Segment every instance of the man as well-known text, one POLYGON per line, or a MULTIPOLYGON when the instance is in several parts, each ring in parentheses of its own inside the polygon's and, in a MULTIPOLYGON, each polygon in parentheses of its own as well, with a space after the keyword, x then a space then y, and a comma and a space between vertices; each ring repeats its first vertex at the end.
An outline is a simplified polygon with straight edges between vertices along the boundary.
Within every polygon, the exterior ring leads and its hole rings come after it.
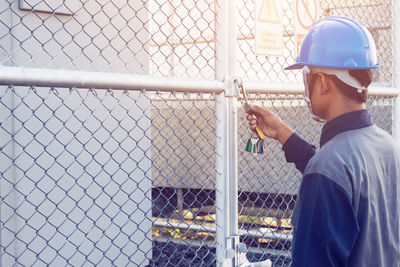
POLYGON ((306 101, 314 119, 326 123, 323 127, 318 151, 310 144, 301 138, 287 125, 268 109, 251 105, 247 118, 252 131, 258 125, 268 137, 276 139, 282 144, 288 162, 293 162, 303 175, 301 184, 292 218, 294 233, 292 252, 292 267, 305 266, 400 266, 400 146, 390 135, 374 125, 365 106, 367 88, 371 81, 371 70, 378 67, 375 45, 370 33, 358 23, 350 19, 342 17, 327 17, 316 22, 305 37, 296 63, 285 69, 303 69, 306 101))

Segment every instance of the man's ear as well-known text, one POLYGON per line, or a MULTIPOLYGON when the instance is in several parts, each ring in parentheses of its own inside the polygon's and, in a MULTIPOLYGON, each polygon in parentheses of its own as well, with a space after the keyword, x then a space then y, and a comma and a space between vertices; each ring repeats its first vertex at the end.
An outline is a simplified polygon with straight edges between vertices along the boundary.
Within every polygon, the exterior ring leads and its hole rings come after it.
POLYGON ((318 73, 318 74, 320 81, 320 93, 321 95, 329 93, 332 89, 331 81, 327 76, 326 74, 322 73, 318 73))

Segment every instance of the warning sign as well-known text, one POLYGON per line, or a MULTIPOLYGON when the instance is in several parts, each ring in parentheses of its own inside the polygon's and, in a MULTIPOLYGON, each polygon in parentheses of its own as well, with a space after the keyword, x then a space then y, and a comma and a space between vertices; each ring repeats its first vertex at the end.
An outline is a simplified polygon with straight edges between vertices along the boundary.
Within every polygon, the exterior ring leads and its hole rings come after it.
POLYGON ((280 23, 280 19, 278 11, 274 2, 274 0, 263 0, 261 6, 260 10, 258 13, 258 20, 262 22, 273 23, 278 24, 280 23))
POLYGON ((295 34, 296 54, 298 57, 301 46, 303 40, 306 34, 313 24, 316 22, 320 15, 320 9, 318 0, 295 0, 295 34))
POLYGON ((282 55, 282 49, 283 43, 282 36, 283 36, 282 29, 281 8, 281 4, 280 0, 256 0, 256 13, 255 46, 257 55, 282 55))

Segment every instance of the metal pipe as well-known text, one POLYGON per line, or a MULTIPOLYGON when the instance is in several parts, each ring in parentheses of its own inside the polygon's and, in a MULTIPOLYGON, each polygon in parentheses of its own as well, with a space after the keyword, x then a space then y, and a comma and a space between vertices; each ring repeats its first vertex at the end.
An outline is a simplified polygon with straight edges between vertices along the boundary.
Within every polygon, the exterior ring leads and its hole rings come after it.
POLYGON ((400 92, 398 88, 391 87, 375 86, 370 86, 368 89, 368 95, 373 96, 382 96, 395 97, 400 95, 400 92))
POLYGON ((227 47, 227 73, 225 77, 230 77, 229 85, 226 90, 229 91, 228 110, 229 117, 228 120, 229 162, 229 206, 227 206, 230 216, 228 217, 230 229, 228 238, 230 239, 232 251, 235 256, 231 263, 231 266, 238 266, 239 262, 239 255, 236 248, 240 241, 239 239, 238 222, 238 141, 237 112, 237 107, 238 97, 235 86, 236 86, 231 79, 234 76, 236 67, 236 56, 237 34, 236 29, 237 1, 233 0, 229 1, 227 6, 228 18, 226 27, 228 32, 227 47))
MULTIPOLYGON (((300 83, 283 83, 261 82, 251 82, 243 82, 245 88, 247 92, 252 93, 272 93, 293 94, 304 94, 304 85, 300 83)), ((397 88, 381 86, 380 85, 372 84, 368 89, 368 95, 373 96, 399 96, 400 92, 397 88)))
POLYGON ((253 82, 247 81, 246 83, 244 80, 243 85, 244 87, 248 93, 278 93, 299 94, 304 94, 304 85, 299 83, 283 83, 261 82, 253 82))
MULTIPOLYGON (((229 97, 229 128, 228 132, 229 136, 229 163, 230 161, 229 170, 229 195, 230 201, 228 209, 230 212, 230 233, 229 237, 231 238, 232 246, 234 250, 239 242, 238 215, 238 146, 237 135, 238 131, 237 120, 237 97, 229 97)), ((236 263, 233 263, 233 266, 237 266, 237 254, 235 258, 236 263)), ((231 84, 232 88, 234 85, 232 82, 231 84)))
MULTIPOLYGON (((224 91, 226 86, 221 77, 216 77, 218 80, 202 80, 177 78, 155 77, 144 75, 118 73, 89 72, 81 71, 44 69, 13 67, 8 67, 2 66, 0 69, 0 85, 6 85, 48 87, 64 87, 69 88, 73 87, 82 88, 94 88, 132 90, 140 90, 144 89, 154 91, 165 91, 188 92, 219 93, 224 91)), ((252 82, 248 81, 243 83, 247 92, 254 93, 279 93, 300 94, 304 93, 303 85, 299 83, 252 82)), ((369 88, 369 95, 380 96, 400 96, 400 77, 398 68, 400 63, 398 58, 394 56, 394 87, 389 87, 372 84, 369 88)), ((394 48, 395 53, 399 54, 399 50, 394 48)))
POLYGON ((229 215, 228 210, 226 207, 229 202, 228 195, 226 192, 227 184, 227 153, 228 155, 227 146, 227 137, 226 100, 224 93, 216 95, 216 109, 215 113, 216 121, 215 132, 216 138, 215 142, 216 160, 216 166, 215 170, 216 174, 215 196, 216 200, 215 204, 216 208, 216 256, 217 266, 224 266, 225 252, 227 248, 227 241, 225 237, 227 236, 229 226, 227 220, 229 215))
MULTIPOLYGON (((396 0, 392 0, 393 34, 392 32, 393 43, 393 85, 400 93, 400 1, 396 0)), ((394 139, 400 142, 400 96, 398 95, 395 100, 394 107, 393 133, 394 139)))
MULTIPOLYGON (((216 207, 216 266, 221 267, 226 266, 225 261, 225 252, 227 248, 227 244, 225 236, 228 228, 225 211, 226 201, 226 188, 227 166, 226 153, 227 155, 227 135, 226 130, 227 126, 226 115, 226 103, 224 94, 220 94, 216 96, 216 127, 215 131, 216 135, 216 201, 215 205, 216 207)), ((222 7, 223 1, 217 6, 215 11, 216 15, 215 29, 217 42, 216 43, 215 75, 215 79, 220 80, 224 80, 224 71, 225 67, 223 50, 224 33, 222 23, 224 20, 223 8, 222 7)))
MULTIPOLYGON (((187 230, 196 231, 202 231, 212 233, 216 233, 218 228, 218 223, 216 226, 211 224, 207 225, 202 225, 191 223, 181 222, 159 221, 158 220, 154 222, 154 226, 163 227, 170 227, 170 228, 187 230)), ((273 231, 267 228, 261 228, 263 229, 251 230, 247 230, 241 229, 237 231, 240 236, 248 236, 267 239, 275 240, 292 241, 293 237, 292 234, 287 234, 273 231)))
POLYGON ((237 42, 232 37, 232 31, 235 32, 235 24, 231 24, 235 13, 234 6, 232 9, 232 0, 219 0, 215 6, 215 61, 215 79, 221 81, 225 81, 225 96, 218 102, 224 104, 217 108, 220 114, 223 117, 221 125, 223 131, 222 140, 219 140, 220 151, 219 162, 218 164, 224 164, 223 168, 219 168, 224 173, 217 173, 217 178, 221 179, 220 185, 223 185, 220 192, 216 191, 216 198, 220 197, 219 206, 216 202, 217 231, 216 236, 217 241, 216 256, 217 267, 233 266, 234 262, 231 257, 227 257, 227 253, 232 250, 232 243, 227 241, 230 234, 231 222, 230 218, 233 211, 229 210, 231 200, 229 190, 230 164, 229 160, 230 150, 230 135, 228 132, 230 122, 228 116, 230 112, 229 105, 226 92, 231 88, 228 79, 232 74, 234 67, 234 50, 231 46, 237 42))
POLYGON ((72 87, 83 88, 134 90, 167 91, 183 92, 218 93, 223 92, 225 88, 225 84, 219 81, 203 80, 177 78, 155 77, 144 75, 121 73, 87 72, 83 71, 44 69, 16 67, 10 67, 0 66, 0 85, 26 86, 47 87, 57 87, 72 88, 72 87))
MULTIPOLYGON (((291 257, 291 252, 289 251, 283 250, 273 249, 258 247, 248 247, 247 250, 252 253, 255 254, 268 254, 272 256, 276 256, 282 258, 288 258, 289 261, 291 257)), ((172 243, 182 245, 187 245, 188 241, 184 239, 174 239, 163 237, 153 237, 153 240, 164 243, 172 243)), ((214 248, 216 247, 215 242, 204 240, 191 240, 190 242, 191 246, 200 247, 205 246, 209 247, 214 248)))

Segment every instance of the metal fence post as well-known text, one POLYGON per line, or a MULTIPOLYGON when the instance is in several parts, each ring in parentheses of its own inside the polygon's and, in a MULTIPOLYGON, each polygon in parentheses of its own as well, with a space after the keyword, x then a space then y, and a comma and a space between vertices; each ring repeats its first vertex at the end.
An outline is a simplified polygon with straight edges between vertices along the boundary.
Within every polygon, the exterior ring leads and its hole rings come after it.
POLYGON ((229 202, 229 197, 227 193, 228 178, 228 161, 227 157, 228 153, 228 147, 226 109, 226 99, 224 93, 221 93, 216 96, 216 129, 215 127, 216 135, 216 188, 215 187, 216 195, 216 242, 216 258, 217 266, 228 266, 230 263, 230 259, 226 259, 225 253, 229 247, 226 238, 229 233, 229 221, 227 220, 229 216, 229 210, 226 208, 229 202))
MULTIPOLYGON (((229 106, 228 110, 229 114, 229 127, 228 129, 229 141, 229 196, 230 200, 229 205, 230 217, 230 234, 229 238, 231 242, 232 249, 237 252, 237 246, 239 243, 238 218, 238 148, 237 135, 238 131, 237 118, 237 96, 234 89, 234 84, 232 81, 231 85, 231 89, 232 93, 229 99, 229 106)), ((238 266, 238 256, 235 252, 235 258, 233 263, 232 261, 232 266, 238 266)))
POLYGON ((224 150, 225 159, 220 159, 221 162, 225 161, 225 175, 218 175, 216 180, 221 179, 222 181, 216 182, 220 185, 225 181, 222 191, 217 190, 216 194, 217 226, 217 266, 235 266, 234 253, 235 242, 232 237, 237 236, 238 230, 237 214, 238 210, 237 183, 237 120, 236 122, 237 112, 236 108, 237 100, 231 93, 233 89, 230 79, 234 74, 236 58, 235 59, 236 36, 236 31, 235 16, 236 8, 235 1, 231 0, 220 0, 215 6, 215 12, 216 16, 215 25, 216 46, 215 73, 216 80, 225 80, 227 86, 224 97, 229 96, 229 101, 228 99, 217 101, 217 108, 222 113, 221 109, 225 108, 225 113, 226 123, 220 126, 226 127, 224 131, 229 131, 224 137, 224 142, 217 143, 217 150, 222 152, 224 150), (219 103, 225 103, 226 105, 218 107, 219 103), (224 148, 219 148, 218 146, 222 146, 225 144, 224 148), (225 206, 218 206, 223 204, 225 206))
MULTIPOLYGON (((400 90, 400 1, 394 0, 392 1, 393 15, 393 32, 392 36, 393 40, 393 87, 400 90)), ((400 141, 400 96, 397 96, 395 100, 394 107, 393 133, 394 138, 398 141, 400 141)))

